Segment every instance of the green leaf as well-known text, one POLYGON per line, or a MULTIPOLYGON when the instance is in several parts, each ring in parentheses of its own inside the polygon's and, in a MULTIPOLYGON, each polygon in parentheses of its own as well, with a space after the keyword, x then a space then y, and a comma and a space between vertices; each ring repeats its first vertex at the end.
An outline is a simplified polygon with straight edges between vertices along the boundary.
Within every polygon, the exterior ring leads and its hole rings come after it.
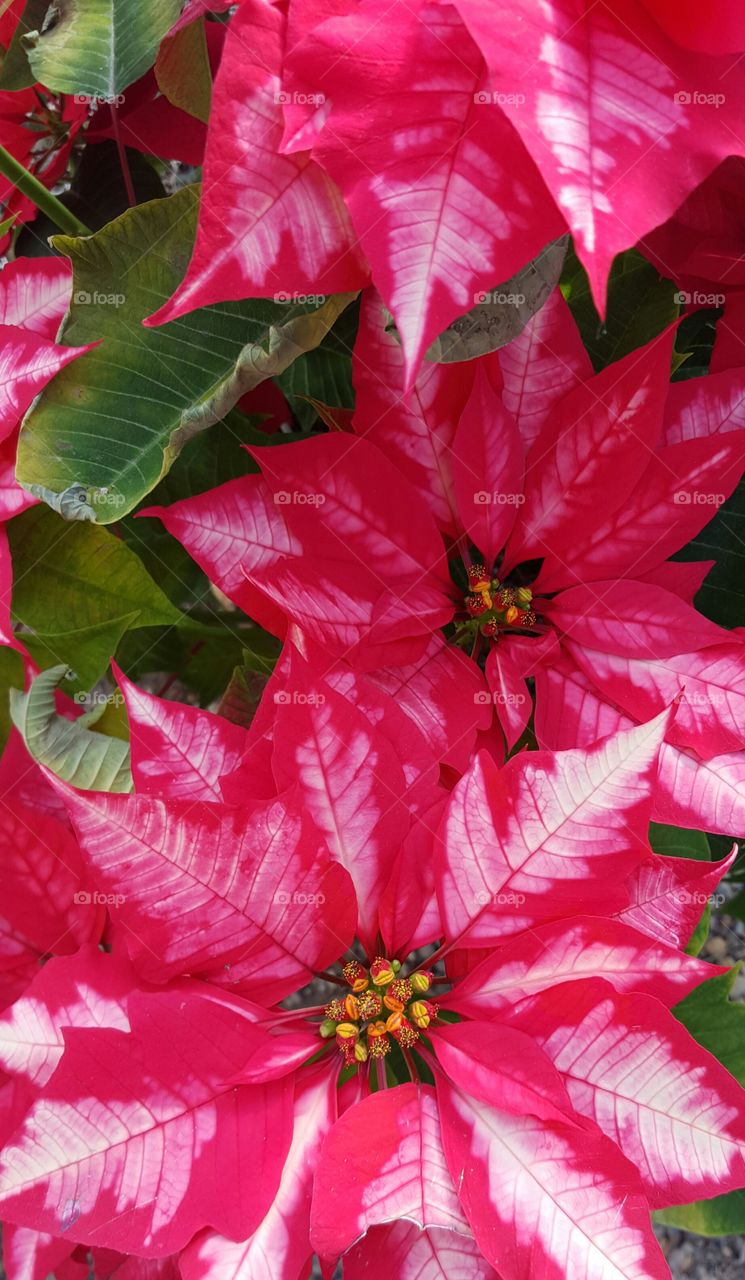
POLYGON ((88 524, 64 522, 40 504, 10 521, 8 528, 14 571, 12 614, 31 633, 22 637, 35 660, 43 668, 63 664, 76 672, 71 690, 90 689, 105 671, 124 633, 130 628, 178 624, 183 618, 148 574, 136 555, 118 538, 103 528, 88 524))
POLYGON ((201 18, 186 25, 161 45, 155 64, 155 73, 159 90, 173 105, 207 124, 209 116, 212 86, 212 77, 205 31, 205 19, 201 18))
POLYGON ((699 831, 651 822, 649 829, 649 840, 652 848, 657 854, 703 860, 711 860, 711 853, 707 835, 699 831))
POLYGON ((111 102, 153 65, 160 42, 177 20, 181 7, 180 0, 55 0, 53 11, 55 19, 44 28, 24 35, 23 41, 35 79, 56 92, 80 94, 111 102))
POLYGON ((11 691, 11 711, 13 722, 20 733, 31 756, 61 779, 81 789, 115 792, 127 792, 133 789, 129 759, 129 746, 119 738, 106 736, 92 731, 89 725, 101 716, 106 708, 104 703, 93 712, 73 722, 58 716, 55 709, 55 690, 67 673, 67 668, 61 665, 42 673, 34 682, 29 692, 25 694, 15 689, 11 691))
POLYGON ((21 654, 17 651, 8 647, 1 647, 0 652, 0 754, 4 749, 11 725, 10 710, 10 690, 15 687, 22 686, 24 681, 24 666, 21 654))
POLYGON ((75 345, 102 339, 100 345, 73 362, 49 383, 24 420, 18 449, 17 480, 67 518, 111 523, 129 512, 162 478, 189 439, 224 418, 240 397, 264 379, 281 373, 298 355, 320 343, 352 295, 335 295, 319 306, 258 299, 207 307, 155 329, 141 325, 176 289, 190 259, 199 193, 186 187, 173 196, 130 209, 91 238, 54 237, 54 245, 72 259, 74 274, 73 303, 63 329, 63 342, 75 345))
POLYGON ((352 382, 352 352, 356 338, 359 316, 359 305, 352 305, 343 312, 320 345, 313 350, 302 355, 281 374, 275 380, 285 396, 300 426, 306 431, 315 424, 319 415, 311 402, 316 401, 326 406, 349 409, 354 407, 354 392, 352 382))
POLYGON ((679 316, 679 306, 675 300, 677 286, 671 281, 662 278, 652 264, 634 249, 616 256, 609 276, 606 321, 602 323, 593 302, 587 276, 572 246, 568 255, 561 285, 595 369, 599 370, 648 342, 679 316))
POLYGON ((701 532, 681 552, 676 554, 675 559, 690 560, 712 559, 716 561, 695 599, 696 607, 712 620, 725 627, 732 628, 745 625, 745 478, 735 491, 701 532))
MULTIPOLYGON (((734 969, 702 984, 673 1010, 676 1016, 700 1044, 715 1056, 733 1076, 745 1085, 745 1006, 729 1001, 729 995, 738 969, 734 969)), ((708 1236, 745 1232, 745 1189, 655 1213, 655 1218, 662 1223, 708 1236)))
MULTIPOLYGON (((28 52, 23 43, 23 36, 39 28, 49 7, 49 0, 27 0, 6 52, 2 60, 2 68, 0 72, 0 91, 16 91, 29 87, 35 83, 36 77, 29 64, 28 52)), ((0 12, 4 8, 0 3, 0 12)))

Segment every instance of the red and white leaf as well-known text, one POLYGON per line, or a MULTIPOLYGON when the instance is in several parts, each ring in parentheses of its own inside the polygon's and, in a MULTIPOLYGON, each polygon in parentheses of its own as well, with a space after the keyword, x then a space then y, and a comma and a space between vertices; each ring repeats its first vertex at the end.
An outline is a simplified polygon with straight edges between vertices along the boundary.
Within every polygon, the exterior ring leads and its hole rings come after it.
POLYGON ((51 341, 56 337, 62 319, 70 303, 72 287, 72 274, 69 260, 59 257, 19 258, 5 264, 0 275, 0 325, 17 326, 51 341))
POLYGON ((736 845, 728 857, 717 863, 669 856, 652 855, 641 864, 629 878, 626 885, 629 895, 629 905, 617 913, 618 919, 652 937, 679 947, 687 945, 713 893, 723 876, 733 864, 738 853, 736 845))
POLYGON ((61 1059, 64 1046, 64 1029, 71 1027, 105 1027, 123 1030, 130 1029, 127 1011, 128 996, 135 986, 129 965, 116 955, 108 955, 91 945, 82 947, 74 956, 53 958, 38 973, 24 993, 0 1019, 0 1061, 5 1071, 24 1080, 38 1090, 48 1081, 61 1059))
POLYGON ((567 552, 555 557, 549 548, 536 583, 536 590, 550 592, 582 582, 611 578, 648 578, 649 571, 662 567, 666 557, 687 545, 709 521, 736 486, 745 464, 745 432, 713 441, 708 438, 687 440, 662 449, 652 456, 645 472, 623 506, 608 517, 604 506, 594 527, 567 552))
POLYGON ((275 1196, 263 1220, 248 1239, 239 1243, 211 1233, 196 1238, 181 1255, 179 1263, 182 1280, 265 1280, 270 1274, 273 1280, 297 1280, 310 1260, 309 1229, 313 1176, 319 1160, 321 1144, 336 1116, 336 1082, 326 1063, 322 1063, 298 1082, 294 1108, 292 1138, 275 1196))
POLYGON ((134 964, 145 977, 158 983, 181 974, 199 975, 222 986, 236 987, 270 1003, 279 1000, 343 954, 352 936, 357 911, 346 871, 333 864, 293 795, 242 810, 193 802, 65 790, 64 795, 86 858, 98 884, 117 897, 112 914, 126 926, 125 940, 134 964))
POLYGON ((147 323, 162 324, 201 306, 244 297, 272 297, 279 301, 291 301, 293 295, 323 295, 359 288, 367 280, 367 271, 353 245, 353 232, 341 197, 334 184, 307 152, 283 156, 279 150, 283 130, 281 68, 284 19, 281 10, 266 0, 245 0, 229 25, 214 88, 204 167, 204 183, 195 250, 185 278, 174 295, 147 323))
POLYGON ((395 463, 430 509, 440 529, 449 536, 456 536, 460 529, 452 478, 453 443, 459 417, 467 400, 470 387, 470 371, 475 362, 460 364, 423 363, 409 396, 404 396, 405 378, 403 350, 395 335, 385 330, 385 309, 379 296, 372 287, 363 293, 359 327, 353 354, 353 376, 356 398, 353 426, 356 433, 374 443, 395 463))
POLYGON ((310 816, 334 860, 347 870, 353 883, 358 906, 358 933, 364 945, 374 949, 378 928, 378 910, 380 898, 410 821, 405 805, 406 783, 402 764, 388 738, 349 700, 336 691, 327 680, 315 678, 312 669, 295 654, 289 674, 290 685, 276 709, 273 766, 279 790, 296 782, 303 811, 310 816))
POLYGON ((236 1088, 225 1083, 242 1065, 250 1023, 239 1013, 205 997, 175 992, 139 997, 131 1002, 132 1031, 77 1029, 68 1030, 62 1062, 5 1152, 0 1175, 0 1198, 4 1217, 18 1224, 86 1243, 157 1257, 175 1252, 205 1225, 236 1238, 257 1228, 272 1202, 291 1137, 291 1084, 288 1078, 267 1085, 236 1088))
POLYGON ((745 1177, 745 1119, 742 1108, 742 1091, 737 1081, 656 1000, 644 995, 619 995, 602 982, 591 980, 579 987, 574 983, 537 996, 510 1018, 511 1024, 531 1033, 559 1070, 576 1110, 594 1120, 638 1168, 651 1205, 659 1208, 741 1188, 745 1177))
POLYGON ((502 642, 492 647, 487 656, 485 672, 496 714, 505 738, 508 751, 512 750, 528 724, 532 708, 532 701, 524 677, 509 645, 502 642))
POLYGON ((451 466, 460 521, 471 541, 483 556, 487 567, 491 569, 511 530, 523 499, 524 446, 513 417, 505 408, 492 386, 484 366, 478 366, 471 394, 460 418, 454 441, 451 466))
POLYGON ((523 560, 550 553, 572 559, 574 546, 598 521, 598 499, 601 494, 603 516, 622 506, 642 476, 660 437, 668 385, 673 332, 670 328, 649 343, 574 388, 553 408, 526 462, 524 498, 506 552, 503 572, 523 560))
POLYGON ((627 877, 648 851, 647 830, 657 769, 657 756, 668 718, 666 714, 645 725, 605 739, 586 750, 556 753, 523 753, 513 757, 501 771, 481 752, 454 790, 442 828, 437 869, 437 891, 447 938, 453 940, 468 932, 468 946, 488 946, 547 919, 575 913, 590 903, 606 900, 618 875, 627 877))
POLYGON ((498 351, 498 356, 503 378, 503 404, 516 420, 527 454, 551 413, 568 393, 592 377, 592 366, 569 308, 557 287, 547 301, 530 319, 519 336, 498 351))
POLYGON ((723 436, 732 432, 745 429, 745 371, 740 366, 699 378, 691 378, 670 384, 665 416, 664 443, 669 446, 689 440, 723 436))
POLYGON ((490 697, 481 670, 460 651, 447 644, 439 634, 433 633, 423 654, 415 662, 379 669, 370 673, 370 679, 391 695, 405 712, 424 733, 436 758, 462 773, 468 765, 479 731, 488 728, 491 722, 490 697))
POLYGON ((482 103, 488 86, 482 58, 452 7, 433 4, 382 10, 370 0, 365 0, 351 14, 324 22, 302 46, 307 76, 331 102, 331 113, 314 153, 341 188, 356 231, 372 267, 374 282, 398 325, 405 357, 407 386, 412 386, 421 360, 431 343, 456 317, 472 309, 482 292, 513 276, 564 230, 563 219, 549 198, 538 170, 530 163, 512 127, 501 112, 482 103))
MULTIPOLYGON (((729 835, 734 831, 745 830, 745 757, 741 751, 726 753, 704 761, 687 751, 663 742, 660 752, 658 783, 655 793, 652 817, 659 822, 729 835)), ((572 660, 564 654, 557 662, 536 669, 536 734, 540 744, 553 750, 586 745, 598 736, 630 727, 634 721, 604 699, 572 660)))
POLYGON ((0 326, 0 440, 10 434, 35 397, 58 371, 89 349, 90 345, 78 347, 61 346, 31 330, 26 330, 5 324, 0 326))
POLYGON ((369 1280, 376 1274, 395 1276, 397 1280, 498 1280, 497 1274, 486 1261, 472 1238, 441 1228, 432 1228, 423 1232, 413 1223, 400 1221, 385 1227, 372 1228, 363 1239, 346 1254, 344 1260, 344 1272, 346 1280, 369 1280))
POLYGON ((475 1021, 466 1021, 453 1025, 438 1025, 433 1031, 432 1042, 438 1062, 453 1082, 471 1096, 517 1115, 532 1114, 547 1120, 572 1122, 573 1116, 569 1098, 559 1077, 530 1035, 503 1024, 497 1025, 475 1021))
POLYGON ((705 758, 729 751, 741 750, 745 744, 745 647, 740 639, 730 643, 660 660, 619 656, 568 643, 565 648, 604 697, 617 705, 638 721, 646 720, 668 705, 682 692, 675 720, 668 731, 667 740, 677 746, 690 748, 705 758))
POLYGON ((488 0, 458 0, 458 8, 485 56, 505 110, 570 224, 599 310, 604 310, 606 278, 613 258, 669 217, 694 186, 698 185, 733 148, 731 133, 742 110, 743 81, 729 57, 705 59, 667 38, 639 2, 628 0, 578 10, 572 0, 549 0, 540 6, 526 0, 496 13, 488 0), (727 90, 722 103, 722 77, 727 77, 727 90))
POLYGON ((248 736, 245 730, 220 717, 199 709, 159 698, 139 688, 116 669, 117 681, 124 697, 130 729, 132 770, 137 794, 153 794, 164 798, 222 802, 220 779, 238 768, 246 751, 248 736))
POLYGON ((572 587, 549 600, 540 602, 540 610, 569 640, 612 654, 619 654, 634 658, 661 659, 728 642, 729 633, 706 618, 673 594, 649 584, 618 579, 572 587))
POLYGON ((449 1169, 459 1188, 459 1195, 479 1248, 504 1280, 562 1280, 567 1276, 591 1280, 669 1280, 669 1270, 654 1236, 646 1202, 634 1169, 613 1144, 593 1128, 548 1122, 533 1116, 514 1116, 466 1095, 439 1077, 437 1087, 443 1139, 449 1169))
POLYGON ((332 1128, 324 1142, 315 1178, 311 1219, 311 1243, 321 1258, 335 1259, 372 1226, 406 1217, 424 1228, 434 1226, 469 1234, 443 1155, 435 1093, 431 1087, 406 1084, 375 1092, 344 1113, 332 1128))
POLYGON ((595 977, 606 979, 617 991, 649 993, 668 1006, 677 1003, 699 984, 718 972, 725 972, 658 941, 652 944, 645 932, 632 928, 633 916, 625 908, 616 919, 583 917, 540 925, 484 958, 447 996, 447 1006, 466 1016, 478 1018, 499 1018, 504 1012, 525 998, 556 985, 595 977))

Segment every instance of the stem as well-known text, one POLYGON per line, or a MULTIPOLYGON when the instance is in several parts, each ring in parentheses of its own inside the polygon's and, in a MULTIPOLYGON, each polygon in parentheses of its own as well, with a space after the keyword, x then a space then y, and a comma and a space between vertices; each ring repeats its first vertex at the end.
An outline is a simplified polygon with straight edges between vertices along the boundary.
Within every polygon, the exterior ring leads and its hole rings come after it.
POLYGON ((411 1078, 412 1082, 417 1083, 420 1081, 419 1073, 411 1053, 408 1048, 402 1045, 402 1053, 411 1078))
POLYGON ((331 973, 324 971, 314 971, 314 976, 339 986, 347 988, 348 986, 345 980, 331 973))
POLYGON ((387 1088, 387 1082, 384 1057, 376 1058, 377 1084, 378 1090, 380 1091, 387 1088))
POLYGON ((295 1010, 282 1012, 275 1017, 261 1024, 265 1029, 270 1029, 274 1027, 284 1025, 291 1021, 305 1019, 324 1012, 324 1006, 319 1005, 315 1006, 304 1006, 295 1010))
POLYGON ((110 102, 110 108, 112 127, 128 202, 130 208, 135 206, 137 202, 126 152, 121 136, 120 125, 117 108, 114 102, 110 102))
POLYGON ((75 236, 88 236, 92 234, 91 230, 72 213, 32 174, 17 161, 4 147, 0 145, 0 173, 12 182, 19 192, 29 198, 37 207, 49 217, 62 232, 75 236))

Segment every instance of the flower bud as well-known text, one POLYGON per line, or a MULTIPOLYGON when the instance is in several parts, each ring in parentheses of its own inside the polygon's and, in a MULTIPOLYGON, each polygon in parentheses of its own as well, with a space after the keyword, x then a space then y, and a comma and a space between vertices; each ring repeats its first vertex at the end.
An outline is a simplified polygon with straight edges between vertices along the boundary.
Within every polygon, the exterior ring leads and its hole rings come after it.
POLYGON ((382 1011, 383 1003, 380 995, 373 991, 366 991, 357 998, 360 1016, 364 1020, 373 1020, 379 1017, 382 1011))
POLYGON ((507 608, 505 615, 505 621, 511 626, 517 619, 521 617, 521 611, 514 605, 507 608))
POLYGON ((422 970, 413 974, 409 979, 413 992, 420 994, 424 993, 430 989, 432 982, 432 974, 428 971, 422 970))
POLYGON ((354 1046, 354 1052, 355 1060, 359 1063, 363 1063, 367 1061, 368 1057, 368 1048, 363 1042, 358 1040, 354 1046))
POLYGON ((342 972, 345 979, 349 986, 351 986, 354 992, 358 993, 365 990, 369 984, 369 976, 367 972, 358 960, 351 960, 343 968, 342 972))
POLYGON ((345 1021, 347 1014, 345 999, 334 999, 325 1006, 324 1011, 328 1019, 332 1019, 335 1022, 345 1021))
POLYGON ((375 984, 379 986, 387 986, 395 979, 395 971, 392 963, 387 960, 387 958, 378 956, 373 961, 370 967, 370 974, 375 984))
POLYGON ((437 1015, 438 1011, 438 1007, 435 1003, 428 1001, 415 1001, 409 1006, 408 1013, 417 1027, 421 1029, 426 1029, 437 1015))
POLYGON ((331 1039, 336 1033, 336 1023, 332 1018, 328 1018, 321 1022, 319 1029, 321 1037, 325 1039, 331 1039))
POLYGON ((532 591, 527 587, 518 587, 515 593, 516 602, 526 605, 530 604, 532 600, 532 591))
POLYGON ((348 994, 345 998, 344 1003, 346 1015, 353 1021, 358 1021, 360 1017, 359 1000, 354 994, 348 994))
POLYGON ((411 1047, 416 1043, 419 1038, 419 1032, 406 1017, 401 1017, 399 1024, 391 1030, 391 1034, 402 1047, 411 1047))
POLYGON ((412 999, 412 987, 409 979, 398 977, 390 986, 388 994, 405 1005, 412 999))

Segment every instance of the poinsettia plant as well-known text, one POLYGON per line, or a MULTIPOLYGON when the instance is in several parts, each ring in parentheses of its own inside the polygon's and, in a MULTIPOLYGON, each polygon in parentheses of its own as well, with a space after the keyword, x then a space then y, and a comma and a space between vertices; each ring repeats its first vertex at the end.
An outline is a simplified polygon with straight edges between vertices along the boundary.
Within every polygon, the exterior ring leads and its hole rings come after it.
POLYGON ((0 1215, 8 1280, 299 1280, 388 1276, 401 1280, 649 1280, 669 1275, 654 1219, 714 1235, 745 1230, 745 1018, 732 966, 705 959, 708 934, 741 910, 739 842, 745 830, 745 589, 741 566, 745 448, 745 311, 742 305, 745 20, 732 6, 628 0, 609 5, 360 0, 114 0, 107 6, 13 0, 0 6, 0 805, 0 1215))

